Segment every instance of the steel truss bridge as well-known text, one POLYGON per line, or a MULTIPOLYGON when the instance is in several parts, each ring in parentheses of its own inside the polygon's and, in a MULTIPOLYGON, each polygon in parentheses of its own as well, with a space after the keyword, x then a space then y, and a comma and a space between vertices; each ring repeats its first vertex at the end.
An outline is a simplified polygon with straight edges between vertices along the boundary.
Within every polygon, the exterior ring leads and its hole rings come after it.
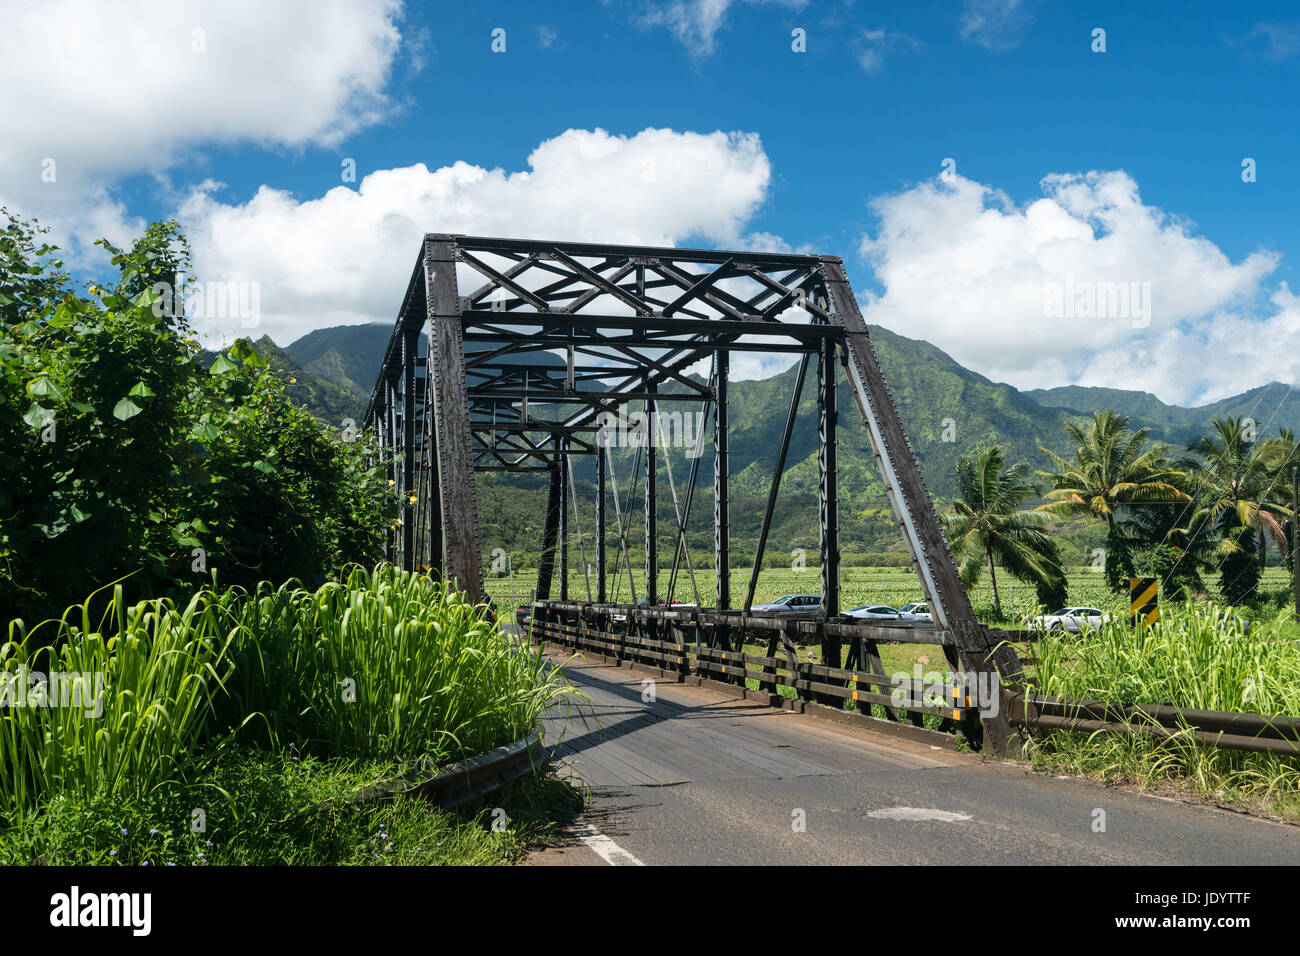
MULTIPOLYGON (((556 624, 583 622, 656 641, 688 628, 695 647, 734 654, 746 632, 772 624, 750 613, 805 378, 813 365, 817 388, 821 615, 789 617, 772 633, 768 656, 795 629, 822 641, 823 660, 837 668, 846 642, 849 666, 879 670, 875 640, 914 640, 915 629, 858 625, 840 615, 836 377, 846 376, 935 625, 924 642, 942 644, 953 669, 1019 684, 1020 661, 999 635, 978 624, 888 389, 841 260, 833 256, 684 249, 428 234, 421 246, 365 416, 402 508, 387 545, 388 558, 403 567, 440 573, 480 602, 485 595, 474 472, 541 473, 550 476, 535 608, 539 620, 556 624), (630 579, 632 571, 609 439, 616 416, 648 415, 668 403, 684 403, 711 418, 715 580, 714 606, 685 612, 660 605, 658 441, 643 443, 644 604, 620 605, 606 600, 612 530, 630 579), (732 595, 729 540, 729 365, 732 352, 788 353, 799 357, 797 376, 770 487, 754 564, 744 595, 732 595), (595 505, 595 592, 582 602, 571 600, 568 570, 574 457, 594 457, 597 493, 595 505), (690 369, 708 368, 704 381, 690 369), (607 502, 615 502, 613 530, 607 502)), ((678 573, 700 462, 707 461, 701 429, 682 496, 669 474, 677 521, 669 587, 678 573)), ((977 725, 985 746, 1004 751, 1011 732, 1005 713, 981 713, 977 725)))

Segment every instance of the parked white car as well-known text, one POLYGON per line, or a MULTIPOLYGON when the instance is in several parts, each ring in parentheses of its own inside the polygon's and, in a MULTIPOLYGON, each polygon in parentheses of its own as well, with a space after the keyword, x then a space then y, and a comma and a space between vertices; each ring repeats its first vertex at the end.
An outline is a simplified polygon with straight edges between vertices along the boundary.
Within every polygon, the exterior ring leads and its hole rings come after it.
POLYGON ((1028 628, 1045 631, 1065 631, 1077 634, 1084 628, 1099 629, 1103 623, 1112 619, 1113 615, 1107 614, 1097 608, 1085 607, 1065 607, 1048 614, 1030 619, 1027 623, 1028 628))
POLYGON ((899 608, 899 615, 901 620, 912 620, 917 621, 932 622, 933 618, 927 603, 921 602, 912 602, 899 608))
POLYGON ((863 605, 845 611, 844 614, 860 620, 891 620, 896 621, 900 619, 900 612, 892 607, 885 605, 863 605))
MULTIPOLYGON (((627 613, 624 611, 613 611, 610 615, 611 623, 624 624, 627 622, 627 613)), ((678 608, 694 608, 698 606, 694 603, 690 603, 674 601, 671 607, 678 608)), ((647 599, 643 597, 637 600, 637 605, 643 607, 647 605, 647 599)), ((661 599, 657 603, 659 607, 668 605, 667 599, 661 599)))

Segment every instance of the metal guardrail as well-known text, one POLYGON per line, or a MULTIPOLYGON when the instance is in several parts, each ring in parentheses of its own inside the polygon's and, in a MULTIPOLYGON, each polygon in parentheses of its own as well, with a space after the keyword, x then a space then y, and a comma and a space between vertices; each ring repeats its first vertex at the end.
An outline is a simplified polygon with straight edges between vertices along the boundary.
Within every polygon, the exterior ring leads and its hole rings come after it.
POLYGON ((1225 749, 1300 756, 1300 718, 1184 708, 1160 704, 1127 705, 1104 701, 1078 700, 1012 693, 1004 697, 1013 725, 1057 731, 1108 732, 1146 736, 1161 740, 1188 740, 1225 749))
POLYGON ((379 782, 359 792, 353 799, 357 802, 367 802, 396 796, 417 794, 446 809, 453 809, 485 799, 511 783, 545 766, 549 761, 549 753, 542 743, 539 732, 488 752, 448 766, 430 776, 418 763, 402 776, 379 782))
POLYGON ((536 609, 555 611, 568 615, 618 615, 634 626, 668 625, 680 628, 723 625, 744 631, 782 631, 819 640, 823 637, 850 639, 859 637, 876 641, 952 646, 953 642, 949 632, 936 630, 932 623, 899 621, 894 622, 876 621, 867 623, 848 615, 829 618, 816 614, 744 612, 740 610, 719 610, 686 606, 605 603, 600 605, 570 601, 547 600, 537 602, 536 609))

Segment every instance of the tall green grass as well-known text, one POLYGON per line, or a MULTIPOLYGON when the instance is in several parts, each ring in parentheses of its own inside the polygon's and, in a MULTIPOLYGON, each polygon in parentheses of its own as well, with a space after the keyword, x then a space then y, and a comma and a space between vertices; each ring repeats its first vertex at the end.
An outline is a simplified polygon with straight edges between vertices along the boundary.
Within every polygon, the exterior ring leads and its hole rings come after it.
MULTIPOLYGON (((1128 704, 1165 703, 1184 708, 1253 713, 1269 716, 1300 716, 1300 643, 1275 626, 1255 624, 1247 634, 1239 618, 1219 619, 1222 608, 1214 604, 1188 603, 1163 606, 1159 620, 1152 626, 1134 630, 1121 618, 1079 635, 1046 634, 1030 646, 1030 681, 1039 693, 1063 698, 1103 700, 1128 704)), ((1220 749, 1180 736, 1166 742, 1099 731, 1053 733, 1041 738, 1033 759, 1042 765, 1144 784, 1189 785, 1202 793, 1273 802, 1279 812, 1300 818, 1300 758, 1220 749)))
POLYGON ((119 584, 98 621, 92 616, 92 598, 28 632, 17 622, 10 622, 7 641, 0 647, 0 677, 19 681, 24 672, 90 675, 75 706, 42 706, 27 680, 17 684, 19 699, 0 710, 0 812, 9 817, 47 791, 118 792, 146 793, 178 772, 202 738, 213 709, 213 697, 230 671, 228 619, 235 595, 198 594, 182 609, 164 598, 126 606, 119 584), (92 704, 97 688, 103 695, 92 704))
POLYGON ((459 592, 425 576, 382 565, 373 571, 353 569, 344 580, 309 591, 292 583, 276 588, 203 590, 182 608, 163 598, 126 606, 118 586, 97 618, 92 611, 94 597, 30 631, 13 621, 0 651, 0 679, 25 672, 79 672, 102 681, 102 704, 70 707, 8 706, 0 709, 0 815, 13 822, 52 794, 142 796, 169 781, 194 779, 220 748, 238 739, 275 751, 290 747, 328 757, 399 760, 421 757, 440 762, 491 749, 532 732, 542 711, 570 689, 562 675, 545 667, 542 654, 505 635, 459 592))
POLYGON ((233 650, 237 664, 225 708, 228 723, 249 712, 260 715, 247 732, 260 728, 268 741, 289 739, 319 752, 352 757, 459 756, 482 752, 530 733, 543 709, 567 691, 567 681, 545 667, 543 653, 503 634, 462 593, 428 577, 381 566, 373 572, 355 568, 342 583, 330 583, 313 592, 288 587, 260 591, 241 607, 233 650))
POLYGON ((1169 703, 1186 708, 1300 716, 1300 644, 1267 626, 1255 626, 1247 633, 1241 620, 1231 613, 1221 621, 1224 609, 1215 604, 1189 603, 1165 605, 1153 626, 1135 629, 1118 616, 1097 629, 1078 634, 1048 633, 1030 645, 1037 690, 1051 696, 1108 700, 1123 703, 1169 703))

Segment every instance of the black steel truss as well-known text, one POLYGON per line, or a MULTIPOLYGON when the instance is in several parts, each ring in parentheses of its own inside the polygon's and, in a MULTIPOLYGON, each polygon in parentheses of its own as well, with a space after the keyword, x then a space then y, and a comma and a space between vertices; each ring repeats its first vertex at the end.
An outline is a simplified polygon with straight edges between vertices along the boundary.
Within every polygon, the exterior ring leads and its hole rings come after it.
MULTIPOLYGON (((431 234, 424 238, 366 414, 403 511, 388 547, 389 557, 405 567, 436 569, 478 600, 484 598, 474 480, 475 471, 538 472, 551 476, 537 597, 549 598, 554 572, 559 570, 561 599, 567 599, 571 457, 595 456, 599 499, 596 511, 596 600, 606 601, 607 547, 606 482, 615 495, 619 545, 630 578, 625 521, 602 432, 619 409, 652 411, 665 401, 693 403, 712 415, 716 601, 719 611, 731 608, 729 541, 728 378, 730 352, 782 352, 800 356, 800 386, 809 362, 817 363, 821 585, 826 614, 839 613, 836 362, 844 369, 938 629, 951 631, 962 665, 979 671, 995 660, 1005 679, 1020 672, 1014 654, 994 650, 975 618, 885 383, 840 258, 825 256, 665 248, 431 234), (690 371, 712 363, 711 378, 690 371)), ((645 445, 644 506, 646 561, 644 588, 651 605, 659 598, 656 442, 645 445)), ((795 391, 777 462, 757 554, 759 567, 800 395, 795 391)), ((692 466, 684 516, 680 511, 669 582, 674 580, 698 468, 692 466)), ((730 624, 720 624, 713 637, 722 648, 731 646, 730 624)), ((754 599, 754 574, 745 588, 745 610, 754 599)), ((1005 719, 991 742, 1006 736, 1005 719)))

